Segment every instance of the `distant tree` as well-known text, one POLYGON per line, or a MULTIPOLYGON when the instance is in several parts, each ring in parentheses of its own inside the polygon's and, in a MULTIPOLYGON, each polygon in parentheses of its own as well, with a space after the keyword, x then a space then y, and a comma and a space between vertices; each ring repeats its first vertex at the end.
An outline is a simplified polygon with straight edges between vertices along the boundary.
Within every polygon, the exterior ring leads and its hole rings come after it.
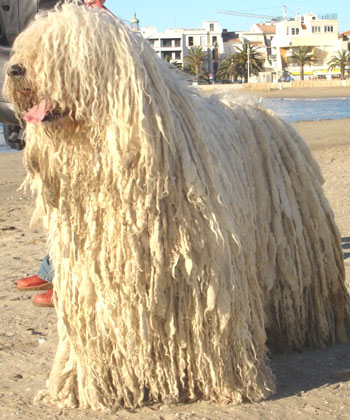
POLYGON ((182 70, 183 68, 183 67, 182 63, 177 61, 174 61, 170 64, 174 65, 177 69, 182 70))
POLYGON ((221 80, 230 79, 232 82, 236 80, 238 74, 236 54, 235 53, 231 53, 224 61, 222 61, 217 71, 216 75, 216 79, 221 80))
POLYGON ((328 68, 329 70, 333 70, 339 68, 340 68, 341 75, 341 79, 345 81, 345 72, 347 67, 350 67, 350 53, 347 51, 338 51, 337 54, 333 55, 328 63, 328 68))
POLYGON ((256 47, 252 46, 249 42, 245 42, 242 44, 242 48, 237 48, 238 51, 229 55, 226 60, 223 61, 220 66, 217 73, 217 77, 222 79, 226 79, 228 78, 232 80, 236 79, 240 76, 244 82, 248 82, 248 62, 249 64, 249 75, 256 75, 264 69, 263 62, 263 58, 257 51, 256 47))
POLYGON ((300 79, 304 81, 304 66, 307 64, 311 64, 315 61, 315 56, 309 51, 309 47, 305 46, 300 46, 292 49, 292 53, 291 54, 288 58, 287 60, 287 64, 295 64, 299 65, 300 69, 300 79))
POLYGON ((187 69, 189 73, 196 76, 196 78, 197 82, 200 78, 200 77, 206 74, 206 69, 205 71, 204 64, 206 63, 207 59, 207 53, 203 52, 201 47, 197 46, 191 48, 188 55, 184 57, 184 63, 187 64, 187 69))

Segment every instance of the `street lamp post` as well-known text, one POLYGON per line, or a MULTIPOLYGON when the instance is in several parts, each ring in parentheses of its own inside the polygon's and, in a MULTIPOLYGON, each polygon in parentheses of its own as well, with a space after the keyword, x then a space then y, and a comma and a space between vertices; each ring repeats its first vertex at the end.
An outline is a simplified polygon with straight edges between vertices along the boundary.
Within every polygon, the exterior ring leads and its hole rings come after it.
POLYGON ((248 61, 248 78, 247 83, 249 83, 250 79, 250 45, 248 41, 247 53, 248 61))

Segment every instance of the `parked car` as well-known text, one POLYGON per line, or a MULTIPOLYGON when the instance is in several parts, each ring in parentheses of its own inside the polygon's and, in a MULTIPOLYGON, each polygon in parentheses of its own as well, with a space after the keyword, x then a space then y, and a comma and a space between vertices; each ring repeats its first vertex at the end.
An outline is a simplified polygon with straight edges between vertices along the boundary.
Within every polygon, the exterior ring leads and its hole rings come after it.
POLYGON ((289 73, 285 72, 278 80, 278 82, 290 82, 294 79, 293 78, 289 73))

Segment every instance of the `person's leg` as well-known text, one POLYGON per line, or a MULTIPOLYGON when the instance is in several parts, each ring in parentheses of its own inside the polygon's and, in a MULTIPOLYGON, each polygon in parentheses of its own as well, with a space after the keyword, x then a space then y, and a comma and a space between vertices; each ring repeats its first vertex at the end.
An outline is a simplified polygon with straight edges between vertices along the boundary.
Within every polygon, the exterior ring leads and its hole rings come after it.
POLYGON ((54 306, 53 301, 53 295, 54 289, 52 288, 43 293, 40 293, 34 296, 33 299, 33 303, 35 306, 44 307, 52 307, 54 306))
POLYGON ((17 288, 24 291, 29 290, 47 290, 52 288, 52 281, 54 276, 54 272, 52 268, 50 260, 48 254, 42 261, 37 274, 33 276, 28 277, 18 280, 17 284, 17 288))
POLYGON ((54 276, 54 271, 52 267, 49 255, 46 255, 42 262, 40 266, 37 274, 41 279, 46 281, 47 282, 52 283, 54 276))
MULTIPOLYGON (((51 285, 54 277, 54 271, 52 267, 49 255, 47 255, 42 261, 38 271, 37 276, 47 283, 47 285, 51 285)), ((33 297, 33 301, 34 305, 42 307, 50 307, 54 306, 53 303, 53 288, 51 287, 47 292, 38 294, 33 297)))
POLYGON ((24 131, 20 126, 3 124, 3 130, 4 138, 6 142, 12 149, 21 150, 24 148, 25 144, 25 140, 24 131))

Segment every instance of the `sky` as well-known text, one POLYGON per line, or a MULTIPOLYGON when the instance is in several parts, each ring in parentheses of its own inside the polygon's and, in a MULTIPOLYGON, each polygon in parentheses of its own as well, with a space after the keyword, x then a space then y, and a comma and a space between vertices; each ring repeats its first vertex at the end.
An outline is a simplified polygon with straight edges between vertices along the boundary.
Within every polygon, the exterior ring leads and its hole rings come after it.
MULTIPOLYGON (((240 12, 272 16, 282 16, 282 9, 283 3, 267 2, 261 2, 261 0, 251 0, 247 3, 222 0, 132 0, 106 0, 105 6, 111 10, 114 14, 123 20, 129 21, 135 11, 140 23, 140 27, 147 26, 156 26, 159 32, 167 28, 201 28, 203 20, 217 20, 223 29, 231 31, 248 30, 255 24, 265 20, 258 18, 250 18, 217 13, 217 10, 240 12)), ((294 0, 289 5, 285 3, 287 10, 287 17, 294 17, 296 13, 304 14, 313 12, 319 16, 329 14, 338 14, 339 32, 350 30, 350 0, 335 0, 334 3, 324 0, 294 0)))

